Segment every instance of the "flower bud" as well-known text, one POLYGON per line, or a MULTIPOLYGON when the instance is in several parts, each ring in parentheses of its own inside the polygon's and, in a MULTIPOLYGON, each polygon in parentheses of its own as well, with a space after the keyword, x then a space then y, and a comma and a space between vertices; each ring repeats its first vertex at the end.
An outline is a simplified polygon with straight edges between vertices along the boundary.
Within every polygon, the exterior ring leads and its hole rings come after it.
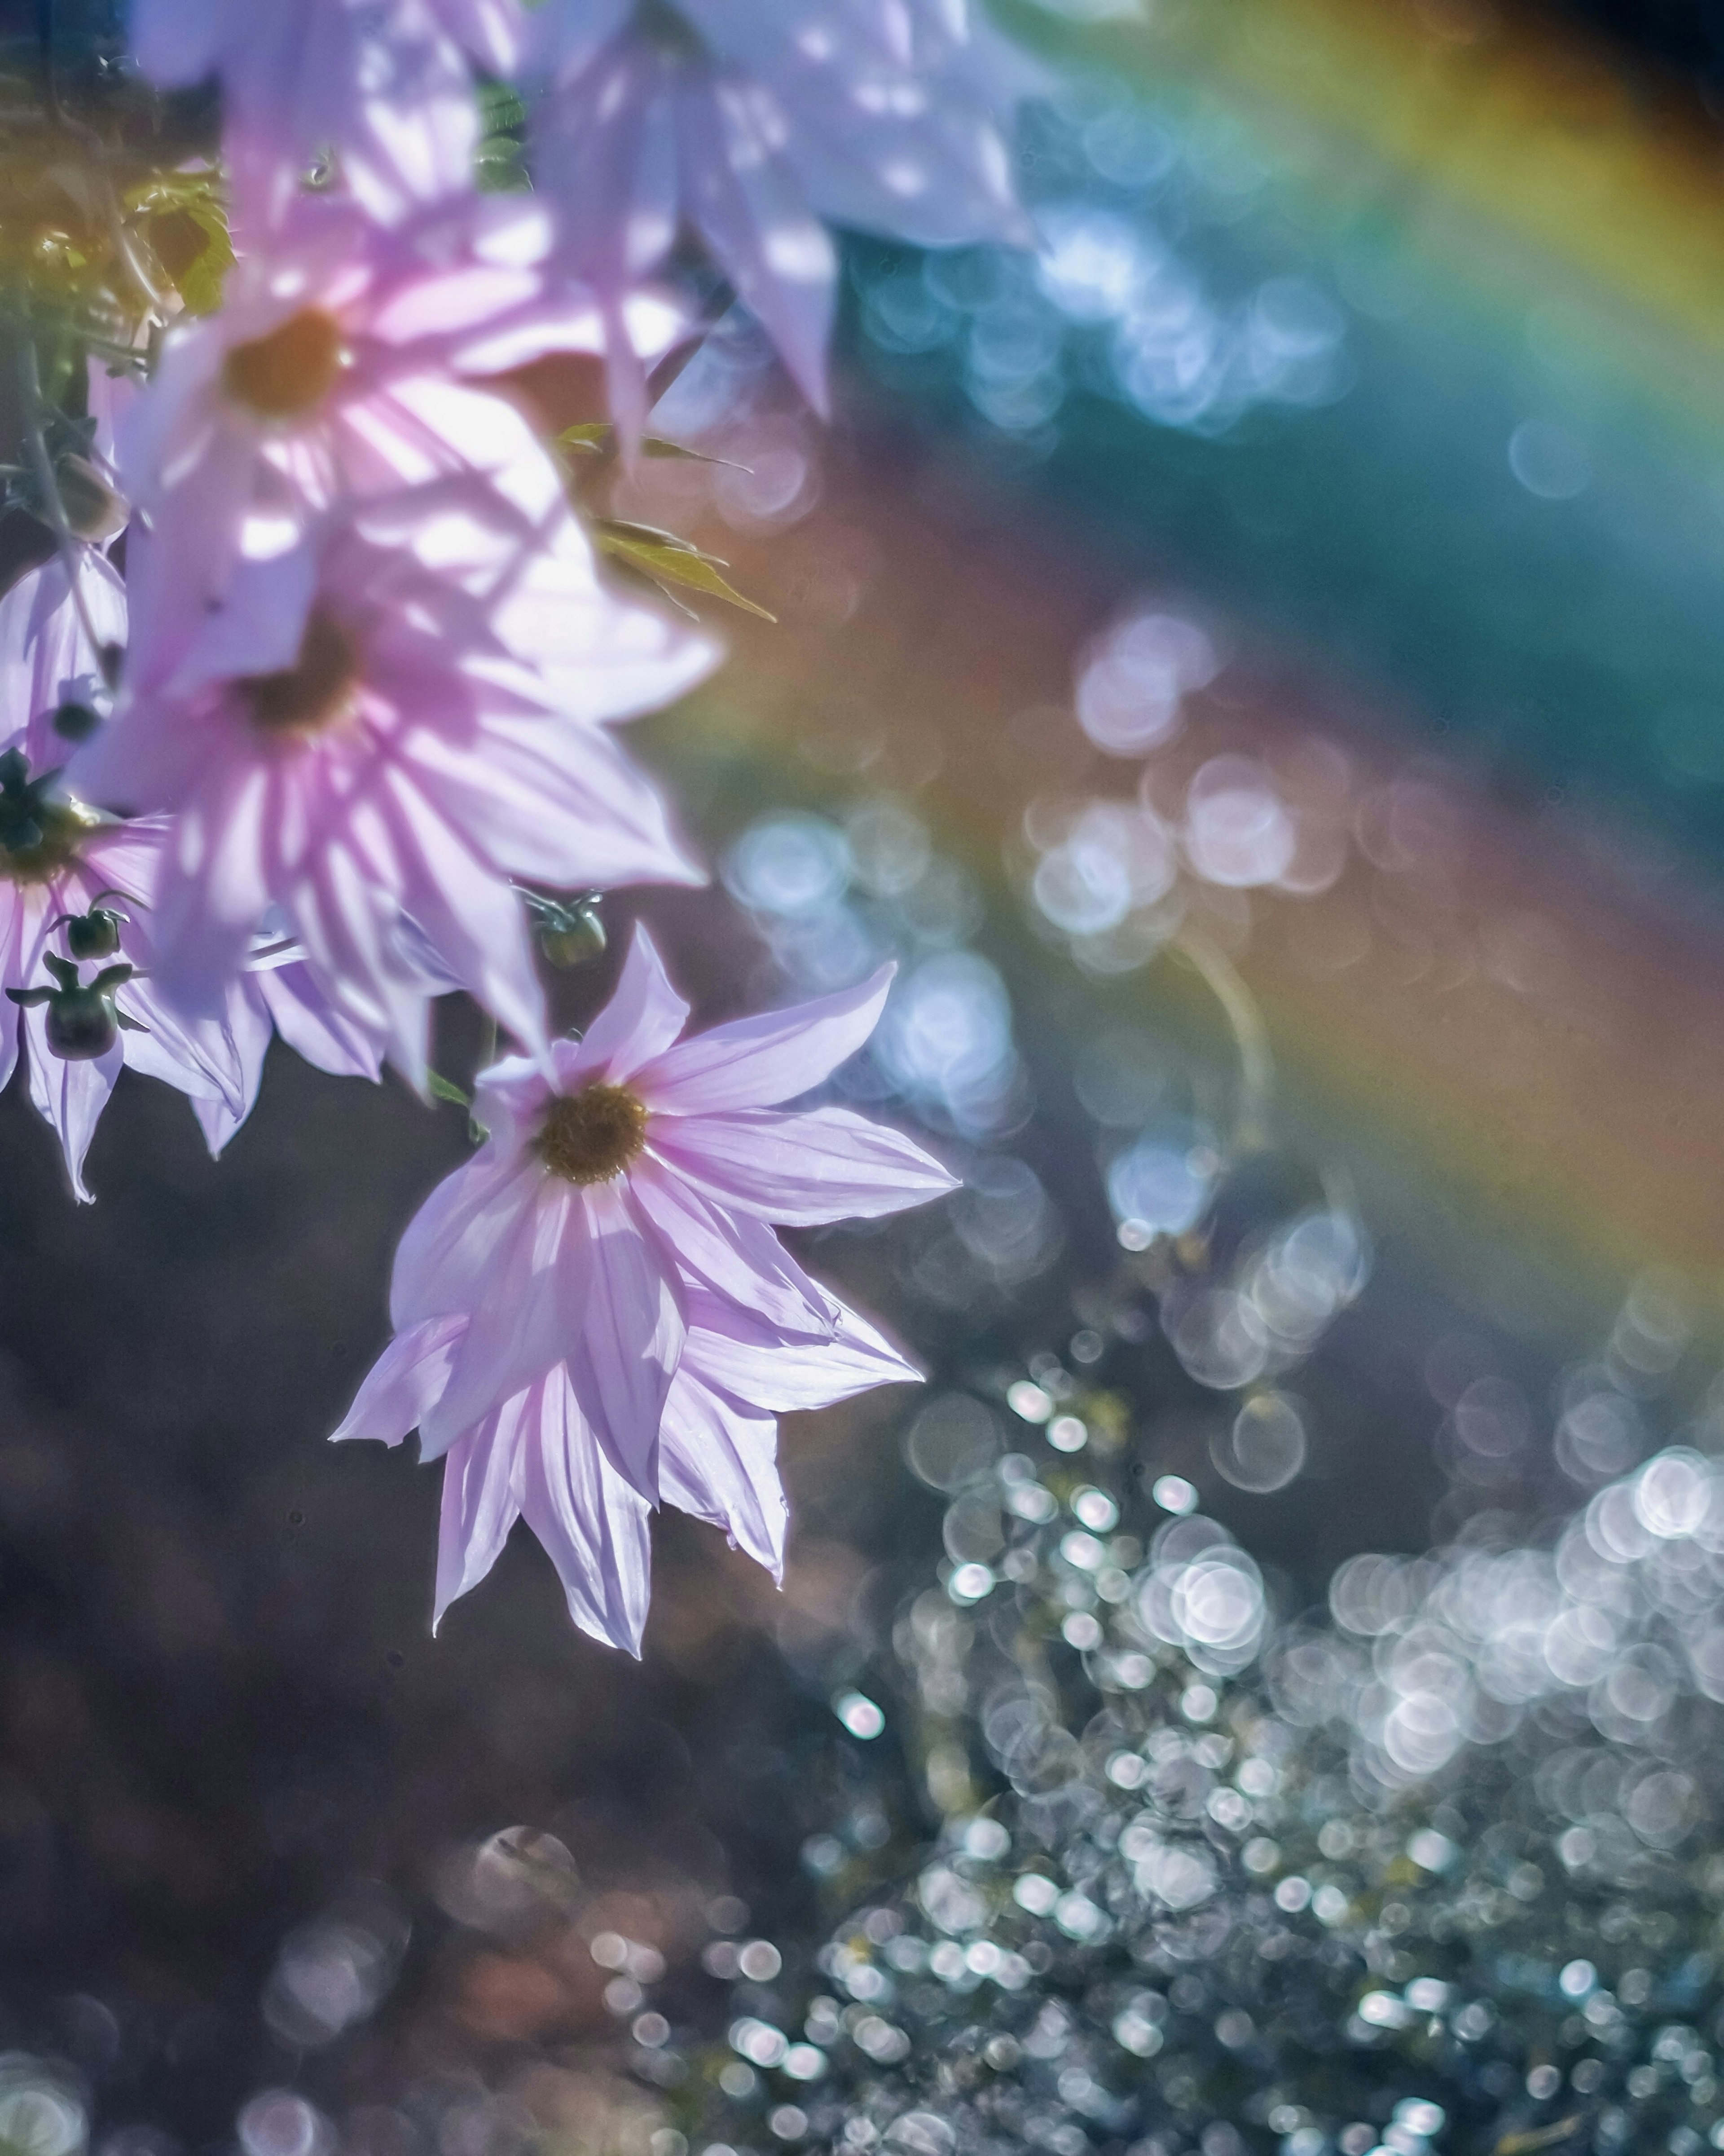
POLYGON ((81 743, 95 733, 101 723, 99 715, 86 704, 74 701, 63 703, 54 712, 51 722, 54 733, 71 743, 81 743))
POLYGON ((54 475, 69 526, 77 536, 92 543, 104 544, 124 529, 131 515, 127 504, 108 485, 92 464, 74 452, 60 457, 54 475))
POLYGON ((95 906, 85 915, 71 916, 66 923, 67 947, 72 957, 80 961, 94 961, 111 957, 119 952, 121 915, 113 909, 95 906))
POLYGON ((571 969, 597 959, 606 949, 606 934, 597 909, 588 902, 567 906, 542 904, 536 911, 535 929, 540 948, 549 964, 561 970, 571 969))
POLYGON ((108 998, 93 988, 80 988, 54 995, 49 1005, 45 1023, 46 1042, 52 1054, 68 1061, 96 1060, 110 1050, 118 1037, 117 1019, 108 998))

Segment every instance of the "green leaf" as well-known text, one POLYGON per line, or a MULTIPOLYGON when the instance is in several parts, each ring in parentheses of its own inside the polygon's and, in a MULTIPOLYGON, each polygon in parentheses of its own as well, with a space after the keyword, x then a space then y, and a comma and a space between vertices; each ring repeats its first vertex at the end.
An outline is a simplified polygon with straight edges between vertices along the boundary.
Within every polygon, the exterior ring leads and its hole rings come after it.
MULTIPOLYGON (((694 461, 710 465, 746 472, 752 469, 732 459, 716 456, 664 438, 646 435, 640 442, 641 453, 647 458, 694 461)), ((556 437, 557 444, 563 449, 590 454, 599 453, 609 447, 614 431, 609 423, 582 423, 567 428, 556 437)))
POLYGON ((531 192, 531 182, 524 163, 521 145, 511 136, 490 136, 480 141, 475 153, 474 174, 475 184, 481 192, 531 192))
POLYGON ((730 603, 767 622, 776 624, 777 617, 732 587, 721 572, 728 565, 675 535, 636 524, 612 521, 598 524, 595 536, 602 552, 662 586, 671 583, 730 603))
POLYGON ((434 1097, 470 1110, 472 1104, 471 1096, 461 1088, 434 1070, 428 1070, 428 1090, 434 1097))

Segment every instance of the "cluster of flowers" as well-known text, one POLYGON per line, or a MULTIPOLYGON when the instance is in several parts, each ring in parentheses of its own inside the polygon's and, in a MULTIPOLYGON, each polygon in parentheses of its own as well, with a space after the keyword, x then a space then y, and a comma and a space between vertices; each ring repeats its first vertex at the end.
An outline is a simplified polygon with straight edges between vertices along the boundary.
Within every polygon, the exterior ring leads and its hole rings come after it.
POLYGON ((827 218, 930 244, 1018 234, 1002 122, 1029 75, 949 0, 135 0, 134 61, 161 88, 219 81, 233 261, 218 311, 168 325, 128 374, 92 368, 90 461, 120 507, 90 536, 48 487, 60 551, 0 601, 0 863, 5 1070, 28 1038, 33 1099, 58 1130, 79 1197, 89 1139, 123 1062, 181 1088, 217 1151, 249 1111, 273 1033, 322 1069, 377 1078, 385 1060, 424 1092, 429 999, 465 988, 518 1046, 478 1082, 484 1148, 434 1194, 403 1242, 393 1292, 397 1336, 338 1435, 398 1440, 413 1426, 447 1467, 438 1609, 484 1575, 518 1515, 550 1548, 583 1628, 634 1649, 646 1609, 648 1513, 663 1498, 716 1522, 769 1567, 783 1558, 773 1414, 916 1374, 876 1332, 801 1272, 769 1226, 893 1212, 950 1187, 946 1173, 904 1137, 829 1106, 781 1114, 866 1040, 888 983, 676 1043, 687 1011, 639 935, 613 1002, 582 1040, 552 1040, 521 890, 701 880, 659 797, 608 729, 686 691, 718 659, 707 635, 607 586, 557 459, 493 377, 555 351, 602 358, 623 453, 644 424, 653 366, 697 332, 689 293, 719 280, 752 313, 818 404, 836 283, 827 218), (536 192, 477 192, 475 67, 519 81, 530 103, 536 192))

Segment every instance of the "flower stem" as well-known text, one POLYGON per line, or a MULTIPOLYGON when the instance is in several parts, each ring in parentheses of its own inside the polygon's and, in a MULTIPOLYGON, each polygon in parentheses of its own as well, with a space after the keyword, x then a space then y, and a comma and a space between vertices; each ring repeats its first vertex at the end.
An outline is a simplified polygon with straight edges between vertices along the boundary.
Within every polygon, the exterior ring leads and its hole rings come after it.
POLYGON ((1229 958, 1207 937, 1188 927, 1178 931, 1168 945, 1199 974, 1219 1003, 1232 1034, 1239 1058, 1241 1087, 1234 1142, 1240 1150, 1257 1150, 1267 1142, 1268 1111, 1274 1083, 1274 1070, 1266 1029, 1254 998, 1229 958))
POLYGON ((48 448, 44 424, 44 408, 38 357, 33 335, 26 328, 18 345, 18 376, 22 402, 21 424, 26 451, 36 483, 46 521, 53 532, 81 629, 105 675, 102 643, 96 633, 82 586, 80 543, 71 531, 48 448))

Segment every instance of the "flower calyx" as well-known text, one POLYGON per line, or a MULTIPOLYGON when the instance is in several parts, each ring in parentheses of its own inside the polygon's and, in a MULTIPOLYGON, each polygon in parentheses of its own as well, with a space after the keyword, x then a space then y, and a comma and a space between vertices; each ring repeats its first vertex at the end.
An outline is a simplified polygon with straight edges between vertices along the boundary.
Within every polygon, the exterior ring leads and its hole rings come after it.
POLYGON ((65 927, 67 947, 74 961, 93 962, 116 957, 121 947, 120 929, 131 917, 122 910, 95 902, 84 914, 63 914, 50 926, 52 929, 65 927))
POLYGON ((87 703, 74 699, 62 703, 54 710, 50 722, 55 735, 74 745, 80 744, 93 737, 102 723, 100 715, 87 703))
POLYGON ((600 957, 607 947, 607 937, 598 910, 598 894, 593 892, 568 901, 554 901, 533 892, 522 893, 540 951, 548 963, 559 970, 570 970, 600 957))
POLYGON ((42 960, 55 986, 6 989, 8 999, 23 1007, 47 1005, 45 1030, 48 1048, 64 1061, 95 1060, 114 1046, 120 1030, 146 1032, 149 1029, 117 1009, 115 998, 119 989, 134 977, 136 969, 127 962, 105 966, 88 984, 81 983, 78 964, 47 952, 42 960))
POLYGON ((550 1102, 532 1147, 551 1173, 579 1187, 613 1180, 629 1167, 644 1147, 647 1117, 646 1106, 625 1087, 597 1082, 572 1095, 558 1096, 550 1102))

